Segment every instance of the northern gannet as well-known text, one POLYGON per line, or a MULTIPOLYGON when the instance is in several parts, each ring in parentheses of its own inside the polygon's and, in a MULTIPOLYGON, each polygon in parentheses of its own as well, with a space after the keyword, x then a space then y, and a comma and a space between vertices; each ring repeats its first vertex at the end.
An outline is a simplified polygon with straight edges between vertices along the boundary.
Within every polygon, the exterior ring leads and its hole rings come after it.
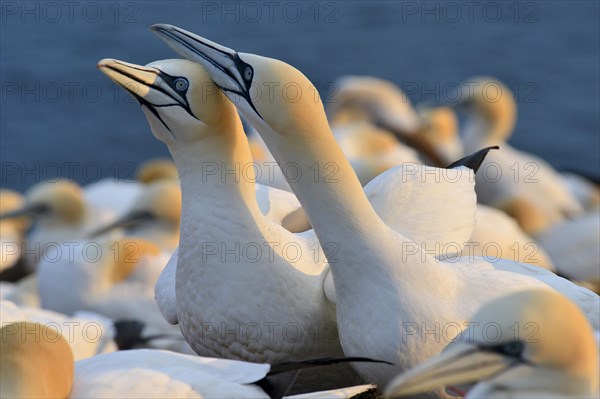
POLYGON ((438 356, 397 377, 386 388, 386 398, 408 397, 443 386, 477 383, 467 394, 465 398, 538 398, 597 397, 599 393, 598 349, 591 326, 579 309, 563 296, 553 292, 530 290, 498 298, 483 305, 473 318, 469 327, 438 356))
POLYGON ((90 233, 89 238, 95 238, 115 229, 120 228, 127 237, 139 237, 154 243, 166 252, 173 252, 179 242, 179 230, 181 215, 181 192, 178 181, 173 179, 162 179, 157 181, 146 184, 129 210, 122 216, 114 222, 100 228, 94 232, 90 233))
MULTIPOLYGON (((393 362, 395 367, 356 364, 355 369, 367 380, 384 386, 400 371, 409 369, 440 352, 447 342, 442 339, 426 340, 423 334, 440 325, 459 324, 454 333, 459 333, 481 304, 508 293, 534 287, 554 288, 576 301, 596 328, 599 324, 597 311, 600 301, 597 295, 543 269, 503 260, 492 263, 481 260, 477 262, 440 262, 417 248, 416 256, 407 256, 406 246, 414 243, 385 224, 374 211, 350 165, 344 157, 331 132, 320 99, 309 95, 298 96, 295 102, 288 101, 283 91, 276 90, 270 100, 250 98, 250 86, 271 82, 282 87, 293 84, 302 92, 309 93, 313 85, 300 71, 281 61, 252 54, 240 53, 171 25, 157 24, 151 29, 179 54, 204 66, 214 82, 262 136, 273 155, 281 166, 295 161, 306 174, 296 181, 288 180, 306 212, 321 244, 336 242, 338 252, 329 255, 336 295, 338 331, 345 354, 351 356, 370 355, 393 362), (309 167, 316 164, 321 168, 333 162, 337 169, 335 185, 313 180, 309 167)), ((464 173, 473 173, 465 168, 459 168, 464 173)), ((375 180, 384 180, 387 172, 375 180)))
POLYGON ((137 178, 140 183, 147 184, 161 180, 178 180, 178 175, 176 167, 173 161, 167 158, 156 158, 147 160, 141 163, 138 170, 137 178))
POLYGON ((2 354, 0 358, 0 396, 18 398, 68 398, 70 393, 74 377, 74 356, 67 340, 54 329, 39 323, 27 322, 19 322, 0 326, 0 350, 2 354))
POLYGON ((161 342, 179 349, 183 340, 177 328, 167 323, 161 315, 154 299, 154 286, 170 255, 149 241, 134 237, 125 236, 117 240, 81 241, 77 246, 67 242, 54 249, 39 265, 37 273, 40 298, 43 308, 71 315, 79 311, 92 311, 114 320, 139 320, 145 324, 144 335, 166 334, 173 336, 168 342, 161 342))
POLYGON ((506 143, 513 131, 516 121, 516 104, 512 93, 509 88, 495 79, 484 77, 478 77, 467 80, 472 90, 462 90, 456 103, 467 110, 469 117, 461 134, 465 150, 469 153, 474 148, 491 145, 501 145, 504 150, 492 154, 481 168, 486 172, 477 177, 477 189, 478 197, 482 202, 502 209, 514 217, 528 234, 535 235, 557 223, 582 214, 583 208, 564 183, 559 174, 547 162, 536 156, 516 149, 506 143), (528 216, 531 208, 535 208, 541 217, 535 218, 528 216))
POLYGON ((137 169, 136 175, 134 179, 128 179, 115 177, 105 178, 95 182, 86 185, 84 189, 86 201, 90 206, 100 209, 110 209, 118 217, 129 211, 142 192, 148 184, 162 180, 177 180, 178 176, 174 165, 172 161, 167 159, 158 158, 156 159, 150 159, 141 163, 137 169))
MULTIPOLYGON (((598 246, 600 222, 597 211, 598 187, 577 176, 568 178, 558 173, 542 159, 515 149, 503 143, 503 150, 492 155, 482 167, 484 173, 476 177, 478 197, 485 202, 499 207, 514 217, 525 231, 529 233, 552 260, 556 270, 567 277, 597 285, 600 271, 597 266, 600 261, 598 246), (584 207, 590 210, 587 214, 583 212, 584 207), (489 166, 487 175, 484 170, 489 166)), ((474 78, 467 81, 474 86, 471 94, 463 91, 458 103, 467 109, 470 117, 464 132, 464 146, 468 150, 479 145, 505 142, 511 135, 516 119, 516 105, 510 89, 500 82, 491 78, 474 78)))
POLYGON ((49 310, 17 305, 7 300, 0 300, 0 327, 17 322, 36 322, 53 328, 63 336, 71 347, 75 360, 85 359, 99 354, 112 352, 118 349, 114 339, 114 326, 111 320, 96 313, 80 311, 71 316, 49 310))
MULTIPOLYGON (((334 295, 331 285, 325 282, 324 256, 312 231, 296 236, 264 217, 257 202, 252 176, 225 179, 222 175, 213 173, 202 176, 203 166, 217 163, 223 170, 236 171, 235 164, 243 165, 251 162, 248 145, 233 105, 217 90, 201 67, 188 61, 169 60, 152 63, 145 67, 114 60, 103 60, 98 66, 114 80, 125 88, 134 87, 156 137, 167 143, 180 172, 183 194, 182 229, 180 248, 165 268, 156 286, 156 295, 162 313, 170 323, 179 323, 190 345, 202 355, 215 355, 261 361, 316 353, 337 350, 337 342, 316 342, 305 336, 303 342, 288 342, 279 335, 269 343, 248 341, 245 336, 207 334, 203 330, 208 322, 232 329, 243 326, 246 318, 255 323, 283 326, 293 323, 306 331, 305 323, 335 326, 334 295), (189 102, 162 94, 153 87, 164 87, 166 75, 187 80, 189 87, 186 96, 189 102), (233 246, 243 247, 257 243, 271 244, 273 257, 265 258, 269 253, 259 252, 260 258, 247 259, 241 254, 218 252, 233 246), (281 250, 294 245, 302 256, 292 260, 281 250), (198 242, 210 243, 211 247, 203 248, 198 242), (168 108, 155 106, 160 104, 174 104, 168 108), (295 293, 292 298, 286 293, 290 288, 295 293), (215 117, 205 112, 216 112, 220 118, 215 117), (194 129, 190 128, 191 123, 199 125, 194 129), (212 306, 197 306, 208 302, 212 306), (249 307, 254 310, 240 311, 249 307), (154 106, 146 105, 149 100, 154 106)), ((399 183, 404 179, 409 189, 393 194, 377 181, 370 183, 373 202, 392 224, 398 224, 397 218, 401 215, 413 217, 409 232, 432 245, 446 242, 425 220, 433 215, 464 212, 472 217, 474 212, 474 199, 469 175, 457 170, 446 171, 455 179, 441 182, 430 178, 432 185, 447 193, 460 193, 464 187, 470 187, 471 193, 450 204, 442 198, 415 207, 410 198, 420 198, 428 192, 422 174, 399 171, 395 176, 399 183), (392 208, 382 205, 398 199, 398 205, 392 208)), ((459 220, 457 224, 450 222, 446 232, 446 241, 463 242, 470 234, 473 224, 459 220)), ((335 245, 325 247, 331 251, 336 251, 335 245)))
POLYGON ((380 78, 365 76, 345 76, 336 80, 336 88, 337 92, 330 103, 328 113, 330 117, 334 135, 338 138, 341 132, 337 132, 337 127, 359 121, 367 121, 373 124, 384 127, 405 145, 397 147, 406 154, 406 145, 416 149, 421 157, 429 164, 441 167, 445 165, 439 155, 430 144, 419 132, 424 125, 420 115, 415 111, 409 98, 403 91, 391 82, 380 78))
MULTIPOLYGON (((0 393, 3 398, 139 398, 158 397, 185 398, 221 398, 225 397, 279 399, 287 393, 297 373, 305 369, 315 367, 322 369, 338 362, 347 362, 353 359, 319 359, 293 364, 261 364, 180 354, 162 350, 141 349, 112 352, 77 361, 74 357, 67 338, 52 327, 33 322, 19 322, 2 325, 0 347, 2 354, 0 361, 0 393)), ((374 388, 370 384, 324 392, 303 394, 289 397, 298 399, 309 398, 348 398, 374 388)))
POLYGON ((64 242, 82 239, 87 234, 100 226, 109 222, 116 216, 111 209, 91 207, 86 198, 85 190, 75 183, 64 180, 52 182, 41 182, 30 188, 25 194, 25 203, 23 208, 0 214, 0 221, 26 216, 32 219, 34 227, 28 235, 23 252, 23 257, 28 269, 35 270, 36 265, 46 258, 47 252, 64 242))
MULTIPOLYGON (((335 327, 335 307, 326 298, 323 287, 326 271, 325 257, 321 252, 316 239, 294 234, 265 217, 257 201, 251 155, 246 136, 234 106, 217 88, 201 66, 186 60, 168 60, 153 62, 144 67, 108 58, 97 63, 102 72, 124 88, 139 101, 155 136, 166 144, 176 164, 180 178, 182 194, 181 230, 175 275, 176 309, 171 309, 187 342, 198 354, 261 362, 274 362, 343 355, 335 327), (327 326, 330 339, 321 339, 310 333, 315 327, 321 329, 327 326), (294 329, 293 339, 288 339, 290 327, 294 329)), ((338 382, 332 374, 326 378, 338 383, 358 378, 351 369, 345 364, 345 371, 339 369, 338 382)), ((318 331, 321 338, 326 331, 318 331)))

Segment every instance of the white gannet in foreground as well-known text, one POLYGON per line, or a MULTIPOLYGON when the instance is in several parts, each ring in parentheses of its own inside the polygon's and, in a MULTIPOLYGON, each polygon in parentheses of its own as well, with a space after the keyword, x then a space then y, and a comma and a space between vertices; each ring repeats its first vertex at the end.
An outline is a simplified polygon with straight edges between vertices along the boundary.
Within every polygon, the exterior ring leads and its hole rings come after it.
MULTIPOLYGON (((294 234, 265 218, 257 202, 252 167, 243 169, 240 165, 252 165, 252 160, 247 140, 235 108, 214 85, 202 67, 187 60, 167 60, 154 62, 144 67, 115 60, 101 60, 98 65, 102 72, 123 87, 139 101, 155 136, 167 145, 177 166, 181 182, 182 200, 181 238, 177 256, 176 279, 176 307, 177 321, 186 340, 198 354, 263 362, 274 362, 343 355, 338 339, 322 339, 307 332, 316 326, 328 326, 335 338, 335 308, 327 299, 324 292, 325 260, 315 239, 294 234), (295 334, 288 340, 289 326, 294 326, 295 334), (210 174, 205 165, 216 165, 210 174)), ((353 372, 346 364, 346 372, 341 374, 341 381, 352 378, 353 372)))
MULTIPOLYGON (((29 226, 29 220, 25 217, 18 218, 0 219, 0 272, 15 266, 21 257, 21 248, 25 239, 25 235, 26 231, 29 226)), ((0 189, 0 215, 17 210, 22 208, 24 204, 24 197, 15 191, 4 189, 0 189)))
MULTIPOLYGON (((367 355, 391 361, 396 367, 356 364, 355 369, 367 380, 384 386, 400 371, 409 369, 439 353, 447 343, 444 339, 426 340, 423 334, 439 325, 455 324, 457 333, 464 327, 463 323, 471 319, 481 304, 511 292, 533 287, 552 287, 574 300, 584 311, 595 327, 599 324, 597 311, 600 301, 597 295, 543 269, 503 260, 492 263, 481 260, 477 262, 440 262, 419 248, 410 256, 405 249, 414 243, 385 224, 374 211, 352 169, 337 145, 328 125, 321 101, 313 96, 300 96, 297 102, 289 103, 277 89, 270 101, 250 100, 249 87, 273 81, 283 86, 292 82, 302 91, 308 93, 313 85, 301 72, 283 62, 251 54, 239 53, 174 26, 160 24, 151 27, 168 45, 182 55, 203 65, 215 82, 259 132, 280 165, 295 162, 302 167, 306 177, 289 182, 309 217, 321 244, 335 243, 338 250, 334 257, 328 253, 336 295, 338 331, 345 354, 349 356, 367 355), (336 183, 315 182, 309 168, 316 163, 319 167, 331 162, 337 165, 336 183)), ((459 168, 464 174, 473 173, 465 168, 459 168)), ((385 180, 386 173, 374 180, 385 180)))
POLYGON ((559 294, 548 291, 530 290, 520 292, 496 299, 482 306, 472 319, 472 325, 465 331, 439 355, 398 377, 387 386, 385 394, 389 398, 412 396, 442 386, 477 383, 467 394, 466 398, 534 398, 599 397, 598 347, 589 323, 579 309, 571 302, 559 294))
POLYGON ((131 208, 122 216, 118 220, 91 233, 89 238, 97 237, 120 227, 128 237, 138 237, 150 241, 164 250, 169 252, 174 251, 179 242, 179 228, 181 216, 181 192, 178 181, 173 179, 161 179, 161 180, 149 183, 143 188, 131 208))
POLYGON ((483 174, 477 176, 477 193, 480 201, 504 210, 515 218, 526 232, 534 236, 550 226, 581 214, 584 210, 575 197, 564 183, 560 176, 547 162, 536 156, 515 149, 506 143, 513 131, 516 120, 516 105, 510 89, 498 81, 490 78, 480 77, 467 80, 473 90, 463 90, 457 102, 468 111, 469 117, 461 135, 466 153, 483 146, 500 145, 504 149, 493 154, 487 159, 482 167, 483 174), (532 208, 536 209, 544 218, 531 218, 528 211, 532 208))
MULTIPOLYGON (((310 367, 326 368, 337 361, 326 359, 294 364, 269 365, 187 355, 160 350, 132 350, 109 353, 74 362, 73 354, 65 337, 52 328, 38 323, 20 322, 2 326, 1 330, 0 393, 3 398, 146 398, 150 397, 191 398, 281 398, 289 389, 297 372, 310 367)), ((290 398, 347 398, 372 389, 370 384, 331 391, 292 396, 290 398)))
POLYGON ((73 381, 74 369, 74 357, 68 341, 54 329, 39 323, 25 322, 19 322, 10 324, 2 325, 0 329, 0 398, 68 398, 73 381))
MULTIPOLYGON (((305 332, 314 325, 327 326, 335 338, 335 310, 328 300, 335 301, 332 285, 325 282, 325 258, 312 231, 299 235, 292 234, 264 216, 257 202, 252 176, 231 176, 224 178, 221 172, 202 175, 203 165, 216 164, 226 171, 242 170, 234 166, 251 162, 247 140, 234 107, 215 87, 206 73, 199 65, 183 60, 168 60, 152 63, 145 67, 114 60, 105 60, 98 63, 103 72, 125 88, 137 87, 133 94, 142 104, 155 135, 168 145, 180 172, 183 194, 182 231, 180 248, 164 270, 158 283, 156 293, 162 313, 169 322, 179 324, 190 345, 201 354, 225 356, 259 361, 308 357, 341 351, 336 340, 315 339, 305 332), (257 325, 260 340, 240 334, 206 333, 206 324, 236 332, 249 322, 257 325), (304 331, 293 343, 282 334, 283 329, 291 323, 304 331), (174 85, 183 81, 185 96, 181 97, 174 85), (155 89, 170 84, 169 96, 155 89), (268 326, 278 327, 272 330, 270 341, 265 341, 268 326), (172 107, 158 107, 162 104, 172 104, 172 107)), ((471 194, 451 203, 442 197, 415 207, 415 201, 429 192, 419 173, 403 173, 400 169, 394 177, 399 181, 406 180, 406 191, 388 190, 378 180, 371 183, 373 198, 391 224, 399 224, 396 219, 403 211, 414 218, 407 231, 432 245, 446 241, 424 221, 429 217, 443 217, 450 209, 457 214, 464 211, 467 222, 474 212, 471 175, 458 170, 446 171, 455 178, 451 181, 434 182, 434 186, 451 193, 461 193, 464 187, 471 187, 471 194), (395 207, 385 207, 391 200, 395 207)), ((459 223, 448 223, 446 235, 450 243, 466 241, 471 232, 472 222, 463 223, 459 217, 459 223)), ((325 249, 334 252, 336 242, 325 249)))
POLYGON ((117 350, 117 346, 114 341, 114 327, 111 321, 100 315, 90 312, 76 312, 74 316, 70 317, 63 314, 48 310, 16 305, 10 301, 0 300, 0 328, 9 324, 19 322, 36 322, 53 328, 63 336, 70 345, 76 360, 88 358, 98 354, 107 353, 117 350))

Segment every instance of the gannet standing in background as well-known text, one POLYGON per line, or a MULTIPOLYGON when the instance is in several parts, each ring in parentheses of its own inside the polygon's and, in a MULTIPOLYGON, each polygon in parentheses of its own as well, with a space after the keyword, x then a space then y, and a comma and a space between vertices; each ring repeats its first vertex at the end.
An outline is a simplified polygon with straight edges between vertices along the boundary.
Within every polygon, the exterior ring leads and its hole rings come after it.
POLYGON ((85 193, 87 202, 97 208, 107 208, 112 210, 117 216, 121 216, 126 212, 130 210, 133 204, 139 197, 144 189, 145 185, 162 180, 178 180, 177 171, 172 161, 167 159, 158 158, 148 160, 141 163, 137 171, 135 180, 118 179, 114 177, 101 179, 100 181, 85 185, 85 193))
POLYGON ((328 114, 335 134, 336 127, 350 124, 357 121, 367 121, 378 126, 382 126, 391 133, 406 146, 407 145, 417 150, 425 163, 440 167, 444 165, 438 155, 433 149, 429 142, 425 141, 419 133, 424 123, 406 94, 393 83, 383 79, 373 77, 353 76, 346 76, 336 80, 337 92, 329 106, 328 114))
POLYGON ((516 104, 510 89, 497 80, 484 77, 478 77, 467 80, 474 89, 462 91, 457 103, 466 108, 469 116, 461 135, 465 149, 469 153, 472 149, 492 145, 500 145, 504 150, 492 154, 482 167, 485 171, 490 164, 489 172, 477 177, 477 189, 478 197, 482 202, 504 210, 516 219, 524 230, 533 236, 559 222, 574 218, 583 213, 583 208, 564 183, 559 175, 547 162, 536 156, 515 149, 506 142, 512 133, 516 122, 516 104), (528 208, 536 208, 543 217, 542 221, 528 217, 528 208))
MULTIPOLYGON (((600 218, 594 205, 597 192, 593 187, 584 194, 579 189, 581 204, 570 189, 560 174, 542 159, 515 149, 506 144, 501 144, 504 149, 493 154, 482 167, 493 165, 490 169, 501 167, 501 176, 498 180, 483 173, 477 176, 477 194, 483 201, 499 207, 515 218, 524 230, 532 236, 550 256, 557 271, 568 277, 597 285, 600 275, 598 268, 600 261, 600 218), (591 211, 584 214, 584 205, 591 211)), ((475 78, 467 80, 475 86, 471 95, 464 94, 459 103, 466 106, 469 116, 463 139, 466 150, 484 144, 503 143, 511 136, 516 120, 516 105, 510 89, 498 81, 490 78, 475 78)))
POLYGON ((448 386, 469 383, 478 383, 467 393, 466 398, 534 398, 597 397, 599 393, 598 349, 592 328, 577 306, 559 294, 548 291, 532 291, 520 292, 496 299, 482 306, 472 319, 472 325, 466 330, 438 356, 397 377, 387 386, 385 394, 387 398, 396 398, 414 395, 435 389, 442 385, 448 386))
MULTIPOLYGON (((416 257, 406 256, 405 246, 413 243, 386 225, 373 210, 357 178, 331 133, 321 102, 302 95, 297 102, 289 103, 278 90, 270 101, 252 100, 249 94, 250 85, 273 81, 283 86, 291 82, 308 92, 313 85, 300 71, 280 61, 251 54, 239 53, 174 26, 159 24, 152 27, 153 31, 178 53, 203 65, 217 86, 229 97, 246 119, 255 126, 280 166, 294 161, 308 173, 310 165, 332 162, 337 164, 336 184, 314 181, 309 174, 295 182, 288 180, 309 217, 321 244, 336 242, 338 251, 328 256, 335 286, 338 330, 345 354, 350 356, 366 354, 393 362, 396 367, 355 364, 355 369, 366 379, 383 387, 400 371, 409 369, 439 353, 447 342, 422 339, 421 328, 452 322, 460 323, 471 319, 481 304, 498 297, 527 288, 553 288, 573 299, 579 305, 596 328, 599 323, 597 311, 600 302, 597 295, 543 269, 501 260, 494 264, 482 261, 477 264, 460 262, 448 263, 441 262, 417 249, 416 257), (406 334, 407 322, 414 328, 415 335, 406 334)), ((455 172, 471 173, 464 167, 455 172)))
POLYGON ((17 217, 31 217, 34 226, 27 238, 23 257, 28 269, 35 270, 37 264, 46 258, 46 252, 51 250, 65 241, 75 241, 81 239, 98 227, 111 221, 115 216, 114 212, 107 208, 97 208, 89 206, 83 189, 75 183, 64 180, 53 182, 45 182, 39 183, 29 189, 25 195, 25 205, 20 209, 0 214, 0 220, 11 219, 17 217))

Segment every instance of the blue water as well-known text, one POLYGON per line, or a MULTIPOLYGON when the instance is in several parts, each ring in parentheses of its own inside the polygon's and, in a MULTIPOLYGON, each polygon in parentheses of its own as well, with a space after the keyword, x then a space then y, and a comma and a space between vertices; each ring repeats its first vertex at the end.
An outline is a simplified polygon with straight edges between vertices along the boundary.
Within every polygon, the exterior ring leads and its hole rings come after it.
POLYGON ((165 146, 153 137, 138 106, 96 69, 95 63, 106 56, 143 64, 158 59, 171 58, 175 55, 147 29, 152 23, 163 22, 181 26, 234 49, 279 58, 300 68, 319 88, 327 101, 331 82, 345 74, 376 75, 404 86, 413 102, 441 100, 450 88, 470 76, 485 74, 500 78, 517 92, 519 119, 511 142, 518 147, 540 155, 560 169, 567 168, 600 178, 600 7, 598 1, 484 2, 375 2, 187 2, 180 1, 66 2, 1 2, 0 7, 0 70, 1 90, 0 129, 1 186, 24 189, 40 179, 62 175, 84 183, 108 176, 129 177, 134 173, 134 164, 151 157, 169 156, 165 146))

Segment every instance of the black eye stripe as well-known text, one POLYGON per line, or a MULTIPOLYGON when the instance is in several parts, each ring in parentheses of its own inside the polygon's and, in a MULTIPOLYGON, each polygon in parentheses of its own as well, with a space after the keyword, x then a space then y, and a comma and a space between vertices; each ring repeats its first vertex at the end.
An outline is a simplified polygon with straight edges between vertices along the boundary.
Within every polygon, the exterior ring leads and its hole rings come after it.
POLYGON ((230 68, 226 68, 183 39, 163 28, 157 28, 157 30, 174 41, 208 62, 223 73, 239 84, 241 91, 225 88, 215 83, 222 91, 238 94, 246 100, 257 115, 262 119, 262 117, 256 108, 250 97, 250 90, 254 74, 253 67, 242 60, 236 52, 231 54, 199 40, 182 31, 177 32, 194 42, 212 49, 226 56, 232 60, 235 68, 241 77, 241 82, 236 78, 230 68), (247 66, 251 71, 251 77, 247 81, 244 77, 244 72, 247 66))
POLYGON ((515 340, 516 341, 504 342, 505 343, 479 347, 483 350, 500 354, 506 356, 516 358, 522 360, 522 355, 525 348, 525 344, 521 341, 515 340))
POLYGON ((152 87, 162 92, 167 95, 174 100, 192 116, 196 119, 198 119, 194 114, 191 109, 187 97, 187 92, 189 88, 189 82, 187 88, 181 91, 176 89, 175 81, 178 79, 185 79, 186 82, 188 82, 186 78, 179 76, 172 76, 161 70, 160 69, 158 74, 161 79, 171 88, 176 92, 180 94, 184 102, 182 103, 164 90, 154 85, 149 85, 152 87))

